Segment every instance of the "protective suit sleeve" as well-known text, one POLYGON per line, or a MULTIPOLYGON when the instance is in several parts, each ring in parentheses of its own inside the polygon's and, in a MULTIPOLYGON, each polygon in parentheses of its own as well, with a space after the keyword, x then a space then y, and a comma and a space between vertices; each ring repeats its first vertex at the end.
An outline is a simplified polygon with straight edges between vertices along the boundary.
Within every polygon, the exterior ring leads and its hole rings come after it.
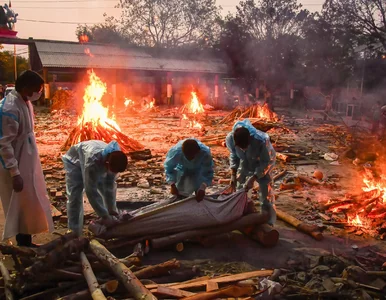
POLYGON ((14 155, 14 151, 13 147, 11 143, 16 139, 18 132, 19 128, 19 124, 18 119, 14 114, 4 112, 0 110, 0 160, 1 166, 5 169, 9 170, 10 174, 13 177, 21 174, 18 167, 18 162, 14 155))
POLYGON ((268 172, 270 172, 273 167, 275 163, 276 157, 276 153, 268 138, 265 142, 261 147, 260 157, 260 161, 255 170, 254 174, 257 178, 261 178, 265 176, 268 172))
POLYGON ((208 154, 207 152, 202 162, 201 177, 201 183, 205 183, 207 187, 208 186, 212 185, 212 183, 214 175, 214 163, 210 151, 208 154))
POLYGON ((103 197, 99 194, 98 189, 99 175, 96 169, 91 166, 92 167, 86 167, 84 173, 85 175, 83 181, 84 179, 84 188, 88 199, 91 205, 99 217, 107 216, 109 214, 108 213, 104 205, 103 197))
POLYGON ((116 202, 116 195, 117 187, 116 180, 116 176, 111 174, 108 174, 103 185, 104 198, 106 203, 107 208, 109 212, 113 211, 117 211, 116 202))
POLYGON ((166 180, 167 184, 176 183, 177 179, 177 173, 176 168, 179 162, 181 157, 182 149, 177 149, 176 147, 172 147, 167 154, 164 164, 165 172, 166 176, 166 180))
POLYGON ((234 141, 231 133, 230 132, 226 138, 226 145, 229 151, 230 151, 230 155, 229 159, 230 163, 230 168, 233 169, 238 169, 240 164, 240 158, 237 156, 234 141))

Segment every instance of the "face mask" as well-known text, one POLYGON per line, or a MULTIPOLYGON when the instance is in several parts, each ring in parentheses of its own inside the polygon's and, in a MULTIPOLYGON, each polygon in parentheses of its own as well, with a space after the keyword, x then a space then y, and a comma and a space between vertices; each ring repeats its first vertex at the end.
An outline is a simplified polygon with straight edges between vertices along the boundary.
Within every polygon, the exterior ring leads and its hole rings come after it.
POLYGON ((42 94, 42 92, 35 92, 31 95, 33 96, 28 96, 27 99, 32 102, 35 101, 39 100, 42 94))

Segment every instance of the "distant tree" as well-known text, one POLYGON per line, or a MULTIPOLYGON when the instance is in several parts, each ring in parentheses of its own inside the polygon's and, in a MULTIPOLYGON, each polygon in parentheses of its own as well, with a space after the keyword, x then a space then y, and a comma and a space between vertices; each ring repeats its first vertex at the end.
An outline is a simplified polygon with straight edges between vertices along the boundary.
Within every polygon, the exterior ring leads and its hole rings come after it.
POLYGON ((329 11, 330 15, 335 15, 337 19, 339 17, 343 20, 347 20, 346 24, 358 35, 361 35, 366 38, 366 43, 381 43, 386 50, 386 1, 382 0, 327 0, 322 8, 326 11, 329 11))
POLYGON ((257 40, 276 39, 286 35, 293 35, 297 36, 301 35, 302 25, 307 18, 309 14, 308 10, 302 9, 302 4, 298 4, 296 0, 281 1, 279 0, 257 0, 257 3, 253 0, 246 0, 240 2, 239 6, 237 6, 237 17, 245 27, 248 33, 257 40))
POLYGON ((105 22, 100 24, 92 25, 94 26, 84 25, 78 25, 76 32, 76 36, 80 42, 89 42, 104 43, 108 43, 106 44, 112 43, 116 44, 129 42, 128 40, 121 31, 115 23, 114 19, 105 15, 105 22))
POLYGON ((134 45, 167 48, 173 48, 188 45, 194 45, 202 47, 207 47, 213 44, 214 39, 219 33, 219 9, 215 4, 215 0, 189 0, 185 1, 175 0, 120 0, 118 7, 122 9, 121 15, 119 19, 107 18, 104 24, 93 26, 84 26, 78 27, 77 35, 87 34, 91 41, 101 42, 111 39, 114 41, 128 41, 134 45))
MULTIPOLYGON (((14 55, 12 52, 6 51, 1 51, 0 54, 0 81, 9 83, 14 82, 14 55)), ((25 57, 17 56, 16 62, 17 68, 17 73, 19 74, 23 71, 29 69, 29 66, 28 61, 25 57)))
POLYGON ((252 61, 249 65, 254 67, 257 78, 264 80, 271 89, 276 89, 288 81, 288 77, 292 79, 299 59, 298 41, 301 39, 303 26, 309 15, 309 11, 302 9, 301 5, 295 0, 284 1, 278 0, 246 0, 239 3, 234 21, 238 23, 238 27, 251 38, 245 49, 245 54, 243 58, 252 61))
POLYGON ((357 38, 350 29, 343 25, 341 19, 338 23, 334 21, 332 17, 328 12, 323 10, 321 14, 315 14, 305 22, 303 31, 304 35, 300 48, 302 52, 301 58, 302 62, 303 76, 302 81, 308 84, 316 85, 320 86, 325 93, 329 93, 334 87, 341 86, 349 78, 353 75, 355 64, 356 55, 354 50, 357 44, 357 38))

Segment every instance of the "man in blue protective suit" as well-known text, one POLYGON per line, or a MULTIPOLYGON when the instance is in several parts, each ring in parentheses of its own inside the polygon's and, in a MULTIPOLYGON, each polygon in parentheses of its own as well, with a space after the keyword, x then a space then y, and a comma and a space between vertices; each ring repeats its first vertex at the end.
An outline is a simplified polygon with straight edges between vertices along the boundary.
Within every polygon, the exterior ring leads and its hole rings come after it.
POLYGON ((255 181, 259 182, 260 192, 259 198, 262 203, 262 211, 266 211, 270 214, 270 218, 269 222, 272 226, 276 220, 276 215, 273 204, 274 198, 271 185, 272 183, 271 172, 276 160, 276 153, 267 134, 254 128, 248 119, 242 121, 236 122, 231 133, 229 133, 226 139, 226 143, 227 147, 230 152, 230 167, 232 171, 231 183, 234 190, 238 187, 244 187, 251 189, 255 181), (236 176, 239 169, 239 177, 236 176))
POLYGON ((210 150, 207 146, 195 139, 185 139, 187 140, 181 141, 171 148, 167 154, 164 166, 166 174, 166 182, 171 185, 171 194, 178 196, 188 197, 194 192, 196 192, 196 198, 198 202, 202 201, 205 196, 206 187, 212 184, 214 171, 213 170, 214 165, 210 150))
POLYGON ((68 200, 67 204, 68 224, 69 229, 80 235, 83 227, 83 190, 85 191, 89 202, 99 217, 107 224, 118 214, 116 203, 116 179, 117 173, 122 172, 126 169, 128 161, 126 155, 121 151, 117 142, 113 141, 108 144, 104 142, 95 140, 80 143, 70 148, 62 158, 66 172, 66 188, 68 200))

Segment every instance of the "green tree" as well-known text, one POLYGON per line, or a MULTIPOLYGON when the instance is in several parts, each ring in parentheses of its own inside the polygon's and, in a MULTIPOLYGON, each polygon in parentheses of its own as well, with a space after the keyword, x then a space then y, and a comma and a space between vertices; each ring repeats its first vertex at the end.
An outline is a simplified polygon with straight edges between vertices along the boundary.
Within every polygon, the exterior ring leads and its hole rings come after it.
MULTIPOLYGON (((0 82, 2 82, 9 83, 14 82, 14 56, 12 52, 6 51, 1 51, 0 54, 0 82)), ((28 61, 25 57, 17 56, 16 62, 17 68, 17 73, 19 74, 23 71, 29 69, 29 66, 28 61)))

